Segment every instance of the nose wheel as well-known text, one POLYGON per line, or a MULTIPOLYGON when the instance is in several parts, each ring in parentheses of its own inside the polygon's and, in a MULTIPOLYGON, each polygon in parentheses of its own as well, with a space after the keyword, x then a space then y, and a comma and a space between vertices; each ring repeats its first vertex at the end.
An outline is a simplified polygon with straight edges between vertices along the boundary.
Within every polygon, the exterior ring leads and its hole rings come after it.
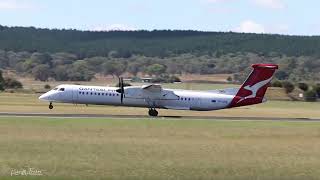
POLYGON ((148 111, 149 115, 150 116, 154 117, 158 116, 158 111, 155 109, 149 109, 149 113, 148 111))
POLYGON ((49 108, 50 110, 53 109, 53 106, 51 102, 49 105, 49 108))

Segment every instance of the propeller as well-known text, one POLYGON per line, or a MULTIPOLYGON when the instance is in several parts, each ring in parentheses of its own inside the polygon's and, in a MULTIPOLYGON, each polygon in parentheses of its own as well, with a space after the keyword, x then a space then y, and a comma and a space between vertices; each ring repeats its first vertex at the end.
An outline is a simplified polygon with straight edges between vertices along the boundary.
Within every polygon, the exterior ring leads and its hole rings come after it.
POLYGON ((124 85, 123 78, 121 77, 119 77, 119 88, 120 89, 116 90, 116 92, 121 93, 121 104, 123 104, 123 98, 125 97, 124 90, 124 85))

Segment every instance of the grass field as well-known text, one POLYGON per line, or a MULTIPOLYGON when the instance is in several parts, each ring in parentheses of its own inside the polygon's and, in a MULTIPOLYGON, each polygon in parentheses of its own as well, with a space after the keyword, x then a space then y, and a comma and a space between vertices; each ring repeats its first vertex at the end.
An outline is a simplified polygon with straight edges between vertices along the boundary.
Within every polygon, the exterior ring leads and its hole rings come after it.
MULTIPOLYGON (((48 84, 53 87, 58 85, 61 84, 75 84, 90 85, 113 86, 119 81, 116 77, 108 76, 98 76, 93 80, 89 82, 81 81, 51 81, 45 82, 33 80, 35 79, 31 77, 25 77, 17 76, 14 74, 10 74, 9 77, 14 77, 23 83, 25 89, 32 89, 39 90, 43 89, 44 85, 48 84)), ((225 85, 227 77, 231 76, 233 75, 227 74, 217 74, 213 75, 183 75, 181 78, 182 82, 196 80, 211 81, 220 82, 223 84, 213 84, 207 83, 203 84, 199 83, 191 83, 169 84, 164 84, 165 87, 175 87, 187 89, 187 88, 194 89, 202 89, 206 90, 211 89, 222 88, 236 86, 234 85, 225 85)), ((135 83, 129 82, 134 85, 136 84, 140 85, 143 83, 135 83)))
MULTIPOLYGON (((294 118, 320 118, 320 103, 297 102, 289 101, 269 101, 269 102, 253 106, 244 107, 232 109, 205 112, 189 111, 160 110, 160 115, 175 116, 213 116, 236 117, 271 117, 294 118)), ((10 112, 33 113, 45 113, 72 114, 76 113, 83 114, 98 114, 121 115, 125 114, 132 115, 147 115, 147 109, 143 108, 113 107, 111 106, 91 106, 87 107, 84 105, 56 104, 53 110, 48 110, 48 104, 38 101, 38 95, 34 94, 4 93, 0 93, 0 112, 10 112)))
POLYGON ((46 118, 14 118, 0 117, 0 173, 1 179, 84 179, 92 180, 105 179, 185 179, 189 180, 202 179, 244 180, 253 179, 265 180, 276 179, 300 180, 305 179, 319 179, 320 175, 320 122, 286 122, 216 121, 194 120, 146 119, 137 120, 129 119, 68 119, 46 118), (24 177, 10 177, 10 172, 14 169, 22 169, 30 167, 42 171, 43 176, 39 177, 28 176, 24 177))

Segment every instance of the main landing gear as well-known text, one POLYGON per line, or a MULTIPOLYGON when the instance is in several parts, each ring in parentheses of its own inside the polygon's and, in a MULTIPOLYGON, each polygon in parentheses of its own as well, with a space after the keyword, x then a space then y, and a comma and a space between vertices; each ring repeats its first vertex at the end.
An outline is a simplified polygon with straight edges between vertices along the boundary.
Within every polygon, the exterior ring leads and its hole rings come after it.
POLYGON ((149 116, 155 117, 158 116, 158 111, 156 109, 152 108, 150 109, 149 110, 148 114, 149 112, 149 116))
POLYGON ((53 109, 53 106, 51 102, 50 101, 49 108, 50 110, 53 109))

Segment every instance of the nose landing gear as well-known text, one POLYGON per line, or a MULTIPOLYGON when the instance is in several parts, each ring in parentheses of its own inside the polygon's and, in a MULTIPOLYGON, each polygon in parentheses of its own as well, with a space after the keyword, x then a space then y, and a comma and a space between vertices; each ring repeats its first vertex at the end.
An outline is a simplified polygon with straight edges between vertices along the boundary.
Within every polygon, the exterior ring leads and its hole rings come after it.
POLYGON ((148 114, 149 112, 149 116, 155 117, 158 116, 158 111, 156 109, 152 108, 150 109, 149 110, 148 114))
POLYGON ((53 106, 51 102, 50 101, 49 108, 50 110, 53 109, 53 106))

